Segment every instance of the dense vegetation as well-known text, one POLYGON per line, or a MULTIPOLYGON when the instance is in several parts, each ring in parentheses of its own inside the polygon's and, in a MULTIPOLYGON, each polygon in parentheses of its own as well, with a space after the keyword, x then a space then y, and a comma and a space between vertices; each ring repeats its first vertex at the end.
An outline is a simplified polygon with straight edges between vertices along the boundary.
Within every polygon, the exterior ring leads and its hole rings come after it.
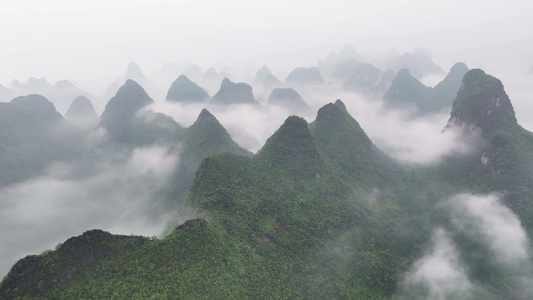
POLYGON ((268 98, 268 105, 276 105, 288 109, 292 113, 297 114, 304 114, 306 115, 312 113, 311 109, 298 93, 292 88, 274 88, 271 92, 268 98))
POLYGON ((533 213, 530 203, 533 193, 529 185, 533 180, 533 135, 517 125, 512 106, 499 81, 479 70, 472 70, 466 74, 454 104, 447 130, 462 130, 474 149, 466 154, 452 154, 437 165, 429 167, 406 166, 383 153, 374 145, 340 100, 323 106, 312 124, 296 116, 289 117, 256 154, 252 155, 233 142, 227 132, 207 110, 203 110, 194 125, 181 131, 176 139, 183 163, 171 181, 174 186, 167 195, 170 201, 184 201, 197 212, 198 217, 178 226, 164 239, 117 235, 95 230, 70 239, 53 250, 21 259, 0 284, 0 296, 9 299, 177 299, 236 299, 436 299, 432 285, 423 281, 407 284, 406 277, 428 251, 438 232, 448 231, 474 287, 468 290, 451 287, 442 295, 447 299, 526 299, 533 296, 523 282, 532 272, 526 263, 518 272, 494 259, 483 238, 464 230, 454 230, 455 213, 450 207, 449 198, 460 192, 484 193, 500 192, 504 203, 519 217, 531 238, 533 225, 533 213))

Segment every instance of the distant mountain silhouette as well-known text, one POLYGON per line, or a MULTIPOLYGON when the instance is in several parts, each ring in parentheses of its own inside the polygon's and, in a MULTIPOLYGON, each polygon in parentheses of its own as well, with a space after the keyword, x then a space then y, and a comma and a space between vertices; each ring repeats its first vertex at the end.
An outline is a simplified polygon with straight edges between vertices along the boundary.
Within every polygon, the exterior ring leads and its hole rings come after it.
POLYGON ((330 53, 323 61, 322 59, 318 61, 317 66, 324 77, 327 78, 331 77, 338 65, 343 63, 350 59, 361 62, 364 62, 364 58, 357 52, 353 45, 347 44, 337 53, 330 53))
POLYGON ((323 78, 318 68, 314 67, 309 68, 299 67, 290 72, 285 81, 286 83, 305 84, 311 85, 316 84, 321 84, 325 83, 323 78))
POLYGON ((70 162, 80 158, 84 150, 86 137, 84 133, 64 119, 55 109, 53 104, 41 95, 33 94, 17 97, 8 103, 0 102, 0 150, 0 186, 23 181, 42 174, 46 167, 53 162, 70 162))
POLYGON ((74 99, 71 104, 64 117, 75 125, 83 129, 91 129, 97 126, 99 121, 99 117, 96 112, 90 100, 84 96, 79 96, 74 99))
POLYGON ((142 146, 161 143, 174 145, 181 133, 182 127, 171 118, 160 113, 147 112, 144 118, 138 115, 141 109, 154 102, 140 85, 129 78, 124 85, 119 89, 114 97, 109 100, 101 116, 99 126, 106 129, 110 140, 110 142, 134 146, 142 146))
POLYGON ((33 77, 29 77, 26 83, 22 83, 17 80, 15 80, 11 83, 10 88, 13 92, 10 94, 19 96, 31 94, 37 94, 42 95, 51 101, 59 112, 65 113, 72 100, 76 97, 81 95, 89 98, 93 97, 89 93, 81 89, 71 82, 67 80, 60 80, 54 85, 50 84, 44 77, 38 79, 33 77))
POLYGON ((221 83, 219 91, 212 97, 212 103, 222 105, 245 103, 259 105, 259 103, 255 99, 252 92, 252 87, 245 83, 235 83, 228 79, 229 78, 224 78, 221 83))
POLYGON ((343 84, 343 88, 348 91, 358 92, 366 94, 375 94, 375 95, 383 93, 387 90, 390 85, 394 76, 393 72, 389 70, 389 72, 384 74, 382 70, 369 63, 365 63, 358 66, 353 72, 353 74, 350 79, 343 84))
POLYGON ((292 113, 297 114, 308 114, 312 112, 311 108, 305 102, 302 98, 294 89, 290 88, 274 88, 268 98, 268 105, 276 105, 288 109, 292 113))
POLYGON ((351 57, 350 57, 343 62, 337 65, 335 68, 334 72, 332 73, 331 78, 344 81, 348 80, 353 77, 356 72, 358 67, 362 65, 362 63, 358 61, 351 57))
POLYGON ((183 75, 187 76, 190 79, 194 81, 201 80, 203 75, 202 71, 198 65, 194 64, 193 64, 183 69, 182 74, 183 75))
POLYGON ((456 63, 451 69, 448 75, 439 83, 433 88, 425 86, 406 69, 400 70, 394 79, 389 89, 382 98, 386 104, 392 107, 415 108, 414 115, 421 115, 451 109, 452 103, 456 96, 460 88, 463 77, 468 70, 467 66, 463 63, 456 63))
POLYGON ((283 83, 276 78, 268 67, 264 65, 262 68, 258 69, 254 80, 254 83, 261 85, 264 89, 268 89, 272 88, 281 87, 283 86, 283 83))
POLYGON ((401 57, 397 59, 392 62, 390 68, 398 72, 399 70, 404 69, 408 69, 412 75, 416 78, 420 79, 428 74, 437 73, 443 73, 442 69, 432 61, 431 57, 431 53, 424 51, 419 51, 414 53, 404 53, 401 57))
POLYGON ((171 102, 196 103, 201 102, 205 102, 209 100, 209 96, 207 92, 202 88, 188 78, 184 75, 180 75, 172 84, 167 92, 166 101, 171 102))
POLYGON ((148 79, 142 71, 140 67, 137 63, 133 62, 130 62, 127 67, 127 69, 124 76, 125 79, 132 79, 138 82, 141 82, 149 80, 148 79))

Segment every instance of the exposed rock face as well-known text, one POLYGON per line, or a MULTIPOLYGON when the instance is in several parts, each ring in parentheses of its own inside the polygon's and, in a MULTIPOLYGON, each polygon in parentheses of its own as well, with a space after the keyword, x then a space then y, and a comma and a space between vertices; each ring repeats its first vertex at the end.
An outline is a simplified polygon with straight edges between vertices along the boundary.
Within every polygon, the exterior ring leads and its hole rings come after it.
POLYGON ((212 103, 221 105, 238 104, 249 104, 260 105, 254 98, 252 91, 252 87, 245 83, 235 83, 228 79, 229 78, 224 78, 221 83, 220 89, 212 98, 212 103))
POLYGON ((285 81, 286 83, 305 84, 323 84, 324 80, 318 68, 314 67, 308 68, 301 67, 297 68, 290 72, 285 81))
POLYGON ((80 97, 75 98, 71 104, 65 115, 65 118, 70 121, 77 126, 84 129, 89 129, 94 127, 98 125, 99 118, 91 102, 88 98, 83 96, 78 96, 80 97))
POLYGON ((515 116, 514 109, 508 96, 505 92, 501 81, 479 69, 474 69, 467 72, 464 77, 460 89, 454 102, 450 118, 447 123, 447 127, 458 127, 465 128, 469 130, 489 130, 502 125, 509 124, 517 124, 517 120, 515 116))
POLYGON ((316 174, 321 172, 320 168, 321 160, 312 136, 308 127, 308 122, 298 116, 289 116, 279 129, 268 139, 263 147, 257 153, 254 157, 263 162, 268 161, 268 168, 282 168, 286 170, 293 176, 297 178, 316 178, 316 174))
POLYGON ((302 98, 294 89, 290 88, 275 88, 271 93, 268 98, 268 105, 277 105, 285 108, 289 110, 290 112, 298 114, 303 114, 310 113, 311 109, 305 102, 302 98))
POLYGON ((184 75, 180 75, 172 84, 168 91, 165 101, 172 102, 195 103, 202 102, 206 102, 209 98, 208 93, 202 88, 188 78, 184 75))

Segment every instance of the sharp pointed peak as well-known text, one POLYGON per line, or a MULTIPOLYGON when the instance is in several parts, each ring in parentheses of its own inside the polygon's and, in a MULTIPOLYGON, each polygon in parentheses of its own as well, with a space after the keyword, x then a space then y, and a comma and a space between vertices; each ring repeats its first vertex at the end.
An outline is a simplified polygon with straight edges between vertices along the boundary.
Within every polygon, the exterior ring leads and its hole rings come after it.
POLYGON ((466 73, 469 69, 467 65, 463 62, 456 62, 450 69, 450 73, 455 72, 462 73, 466 73))
POLYGON ((198 120, 199 120, 203 118, 207 118, 212 117, 214 118, 214 115, 210 113, 207 109, 203 108, 200 113, 197 119, 198 120))
POLYGON ((339 99, 338 98, 335 102, 335 105, 345 111, 347 111, 345 104, 339 99))
POLYGON ((503 124, 517 124, 514 109, 501 81, 495 77, 487 74, 481 69, 472 69, 467 72, 463 78, 461 87, 454 102, 451 114, 446 127, 456 127, 465 128, 469 130, 488 130, 498 127, 503 124))
POLYGON ((188 81, 192 81, 184 74, 182 74, 178 76, 177 80, 181 80, 186 81, 184 80, 188 81))

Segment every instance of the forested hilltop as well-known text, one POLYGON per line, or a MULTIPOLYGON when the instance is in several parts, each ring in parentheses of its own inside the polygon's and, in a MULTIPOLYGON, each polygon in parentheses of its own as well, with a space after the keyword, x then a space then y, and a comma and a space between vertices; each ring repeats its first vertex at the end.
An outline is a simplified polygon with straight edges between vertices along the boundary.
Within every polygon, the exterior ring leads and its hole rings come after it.
MULTIPOLYGON (((519 125, 511 102, 500 80, 478 69, 466 71, 455 98, 448 123, 442 124, 443 132, 455 132, 468 147, 466 151, 451 152, 437 163, 430 165, 412 165, 388 156, 371 140, 340 99, 322 106, 311 123, 298 116, 289 116, 255 154, 240 147, 210 111, 204 109, 192 125, 185 127, 163 114, 143 111, 153 101, 139 84, 129 79, 108 103, 98 126, 110 134, 91 150, 75 149, 72 144, 58 145, 67 153, 83 152, 81 164, 91 164, 107 153, 130 152, 138 146, 170 146, 169 154, 179 153, 180 161, 171 161, 177 167, 153 194, 152 218, 160 216, 162 211, 187 211, 194 218, 171 226, 166 236, 162 238, 114 234, 96 229, 68 239, 54 249, 20 259, 0 283, 0 299, 11 299, 529 299, 533 298, 533 267, 530 254, 530 241, 533 236, 533 134, 519 125)), ((30 100, 19 99, 8 106, 21 115, 30 113, 20 104, 30 100)), ((94 143, 87 135, 65 126, 70 137, 94 143)), ((423 114, 442 105, 424 105, 423 114)), ((402 90, 402 80, 395 80, 393 90, 402 90)), ((223 79, 221 91, 230 84, 245 86, 223 79)), ((423 95, 440 98, 438 90, 423 95)), ((258 107, 252 96, 246 105, 258 107)), ((64 121, 50 112, 54 122, 64 121)), ((408 72, 400 72, 401 78, 410 76, 408 72)), ((67 155, 55 159, 71 160, 67 155)))

